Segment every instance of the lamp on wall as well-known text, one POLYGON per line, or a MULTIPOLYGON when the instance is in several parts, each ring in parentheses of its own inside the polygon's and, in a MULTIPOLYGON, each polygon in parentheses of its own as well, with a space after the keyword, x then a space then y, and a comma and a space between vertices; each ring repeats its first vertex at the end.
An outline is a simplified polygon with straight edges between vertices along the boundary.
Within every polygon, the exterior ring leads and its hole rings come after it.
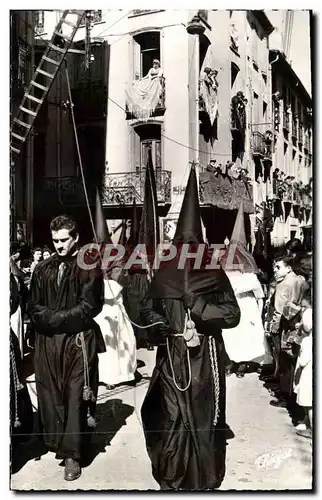
POLYGON ((196 15, 195 15, 190 22, 188 22, 186 29, 187 33, 193 35, 200 35, 204 33, 206 28, 201 24, 200 18, 196 15))

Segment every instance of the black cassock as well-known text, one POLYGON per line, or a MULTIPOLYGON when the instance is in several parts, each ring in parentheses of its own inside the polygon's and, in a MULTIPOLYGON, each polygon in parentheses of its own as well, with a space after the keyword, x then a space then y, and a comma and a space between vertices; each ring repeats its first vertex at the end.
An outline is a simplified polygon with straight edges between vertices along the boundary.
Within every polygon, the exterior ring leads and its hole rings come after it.
MULTIPOLYGON (((225 350, 220 328, 233 328, 239 323, 240 311, 228 279, 223 270, 209 272, 190 271, 186 293, 194 297, 191 317, 195 322, 197 331, 201 334, 199 347, 189 348, 191 371, 191 385, 186 391, 179 391, 174 382, 166 345, 159 345, 156 360, 156 364, 147 394, 142 407, 142 417, 148 453, 151 459, 153 476, 163 489, 205 490, 219 488, 225 474, 226 439, 225 418, 226 395, 225 376, 225 350), (219 413, 217 423, 214 427, 215 406, 214 381, 210 353, 211 336, 215 341, 219 380, 219 413)), ((187 385, 189 376, 187 358, 187 347, 183 337, 171 335, 175 332, 183 332, 185 313, 182 290, 183 290, 184 273, 170 267, 163 274, 159 271, 152 281, 150 290, 142 308, 142 320, 145 324, 162 321, 166 324, 147 329, 152 342, 162 344, 167 336, 177 386, 183 389, 187 385)))
POLYGON ((63 259, 56 255, 38 264, 34 271, 31 284, 31 295, 30 312, 36 333, 34 364, 41 428, 46 448, 56 452, 62 458, 72 458, 80 461, 83 446, 87 443, 88 430, 87 425, 87 413, 90 406, 91 414, 96 403, 89 403, 83 400, 84 376, 84 355, 76 335, 83 331, 88 364, 90 386, 96 398, 98 386, 98 353, 105 351, 104 341, 100 329, 93 319, 101 311, 103 303, 103 279, 101 271, 98 267, 92 270, 84 270, 78 266, 76 256, 63 259), (65 268, 59 286, 57 282, 59 265, 64 262, 65 268))

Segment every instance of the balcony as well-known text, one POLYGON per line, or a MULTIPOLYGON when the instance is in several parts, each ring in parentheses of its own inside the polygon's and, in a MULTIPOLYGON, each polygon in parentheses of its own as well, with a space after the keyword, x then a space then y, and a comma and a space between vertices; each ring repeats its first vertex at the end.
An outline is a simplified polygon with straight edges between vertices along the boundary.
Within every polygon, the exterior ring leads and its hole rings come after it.
MULTIPOLYGON (((165 78, 161 76, 160 80, 161 86, 161 90, 158 102, 153 113, 150 115, 153 117, 158 116, 162 116, 165 112, 166 109, 165 104, 165 90, 166 92, 165 83, 165 78)), ((127 102, 126 105, 126 119, 136 119, 137 117, 131 112, 130 111, 127 102)))
POLYGON ((283 130, 288 133, 290 129, 290 117, 288 112, 284 110, 283 117, 283 130))
POLYGON ((199 176, 199 189, 200 203, 203 205, 212 205, 222 209, 229 210, 239 209, 241 201, 243 200, 245 213, 254 213, 253 198, 253 186, 243 180, 237 180, 224 176, 215 176, 215 174, 210 172, 202 172, 199 176))
MULTIPOLYGON (((134 198, 137 205, 143 204, 144 194, 145 172, 143 171, 139 173, 127 172, 106 174, 105 179, 105 185, 103 189, 102 196, 103 205, 110 206, 117 206, 132 205, 134 198)), ((171 171, 163 170, 156 170, 156 178, 157 196, 158 204, 171 204, 171 171)))
POLYGON ((272 158, 272 139, 269 132, 268 131, 265 135, 258 131, 253 131, 252 136, 253 155, 257 156, 261 156, 264 160, 271 160, 272 158))

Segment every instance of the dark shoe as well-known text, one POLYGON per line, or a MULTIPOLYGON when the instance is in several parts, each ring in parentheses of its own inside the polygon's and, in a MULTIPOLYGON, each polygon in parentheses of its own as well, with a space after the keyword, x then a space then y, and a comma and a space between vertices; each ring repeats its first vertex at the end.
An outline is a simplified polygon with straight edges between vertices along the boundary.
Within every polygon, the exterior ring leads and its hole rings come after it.
POLYGON ((287 408, 287 402, 282 400, 277 401, 275 400, 271 400, 270 403, 270 405, 275 406, 273 407, 287 408))
POLYGON ((80 466, 78 462, 71 458, 67 458, 66 460, 65 458, 65 468, 64 479, 67 481, 73 481, 79 478, 81 474, 81 470, 80 466))
POLYGON ((154 351, 154 346, 150 344, 147 344, 147 350, 152 351, 154 351))

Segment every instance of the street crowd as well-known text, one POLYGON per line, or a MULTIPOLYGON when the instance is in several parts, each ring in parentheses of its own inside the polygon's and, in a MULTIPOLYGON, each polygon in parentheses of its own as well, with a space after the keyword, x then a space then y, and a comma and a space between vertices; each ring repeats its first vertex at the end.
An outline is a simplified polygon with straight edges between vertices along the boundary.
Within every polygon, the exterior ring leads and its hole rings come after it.
POLYGON ((206 260, 194 270, 192 257, 181 270, 177 267, 182 245, 189 244, 193 253, 204 242, 202 230, 195 172, 192 168, 178 222, 169 238, 178 250, 176 256, 151 273, 136 265, 126 268, 129 251, 121 259, 112 261, 102 268, 100 263, 107 241, 101 238, 102 251, 90 256, 91 269, 82 269, 77 263, 79 230, 73 218, 61 214, 49 224, 54 248, 35 248, 31 253, 26 246, 13 241, 10 250, 10 402, 12 462, 34 432, 33 411, 25 380, 24 357, 32 353, 38 400, 37 424, 45 450, 55 451, 57 458, 65 461, 64 480, 73 481, 81 475, 83 458, 96 424, 95 417, 98 386, 103 383, 108 390, 122 384, 136 385, 141 377, 137 369, 137 348, 153 349, 157 346, 156 363, 141 411, 147 452, 151 461, 153 475, 162 490, 202 490, 219 488, 226 473, 226 444, 230 429, 226 421, 226 376, 244 377, 255 371, 275 398, 269 404, 289 410, 296 434, 312 440, 312 255, 304 250, 301 241, 294 238, 265 264, 248 250, 245 229, 243 204, 239 209, 232 234, 219 254, 220 267, 208 270, 206 260), (233 268, 229 265, 228 252, 234 244, 233 268))

